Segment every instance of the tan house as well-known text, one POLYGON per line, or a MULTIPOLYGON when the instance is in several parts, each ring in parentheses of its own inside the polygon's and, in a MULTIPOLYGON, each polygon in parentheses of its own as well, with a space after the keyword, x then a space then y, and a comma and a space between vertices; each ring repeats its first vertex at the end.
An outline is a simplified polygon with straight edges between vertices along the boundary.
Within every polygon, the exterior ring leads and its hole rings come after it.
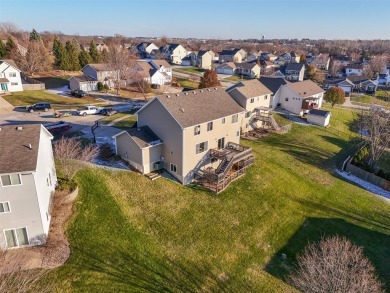
POLYGON ((163 46, 160 48, 160 52, 164 55, 165 59, 169 60, 171 63, 180 65, 182 63, 182 59, 187 56, 189 52, 181 45, 179 44, 168 44, 170 45, 163 46))
POLYGON ((137 128, 128 132, 124 132, 115 136, 117 154, 129 162, 143 174, 163 168, 184 185, 191 183, 194 179, 203 184, 208 188, 216 192, 220 192, 234 179, 244 174, 246 169, 253 161, 251 149, 239 145, 241 122, 246 111, 220 87, 166 95, 157 96, 136 113, 138 117, 137 128))
POLYGON ((244 55, 247 53, 241 49, 233 49, 231 50, 224 50, 219 53, 219 63, 233 62, 240 63, 244 60, 244 55))
POLYGON ((214 53, 211 51, 200 51, 197 53, 197 57, 196 62, 197 67, 205 69, 211 69, 211 68, 213 61, 213 57, 214 53))
POLYGON ((97 63, 93 64, 88 64, 83 67, 82 70, 84 76, 87 76, 95 80, 102 82, 103 84, 107 84, 110 88, 114 86, 114 82, 116 73, 116 71, 111 69, 108 64, 102 63, 97 63))
POLYGON ((227 93, 242 107, 246 110, 244 117, 241 122, 241 132, 243 133, 259 128, 265 128, 268 126, 264 120, 265 119, 259 119, 264 113, 268 113, 271 109, 271 99, 272 91, 269 89, 258 80, 254 79, 255 80, 250 80, 242 81, 227 89, 227 93))

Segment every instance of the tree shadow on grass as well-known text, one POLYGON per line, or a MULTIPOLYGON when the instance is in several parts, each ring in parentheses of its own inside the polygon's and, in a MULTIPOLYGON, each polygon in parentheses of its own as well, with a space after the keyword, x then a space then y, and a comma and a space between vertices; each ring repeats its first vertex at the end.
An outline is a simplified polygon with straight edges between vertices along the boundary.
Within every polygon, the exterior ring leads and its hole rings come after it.
POLYGON ((207 264, 200 265, 182 259, 178 260, 171 259, 167 257, 157 257, 150 253, 131 250, 125 247, 111 246, 110 247, 101 247, 110 258, 102 258, 92 252, 81 247, 73 248, 79 257, 78 257, 75 269, 77 270, 81 269, 91 275, 88 281, 82 283, 84 287, 79 287, 82 291, 86 291, 90 292, 94 290, 100 292, 108 287, 113 292, 227 292, 248 292, 253 291, 249 284, 239 281, 232 276, 228 276, 222 273, 218 275, 213 272, 211 266, 207 264))
POLYGON ((322 237, 326 237, 334 235, 344 236, 350 240, 355 244, 364 248, 364 254, 368 257, 375 267, 378 275, 381 280, 385 285, 388 292, 390 292, 390 265, 389 261, 390 255, 390 236, 349 223, 344 220, 336 218, 308 218, 290 239, 284 247, 277 252, 266 266, 266 271, 276 277, 285 281, 293 269, 296 264, 296 258, 298 254, 302 253, 309 242, 318 242, 322 237), (285 254, 285 259, 282 255, 285 254))

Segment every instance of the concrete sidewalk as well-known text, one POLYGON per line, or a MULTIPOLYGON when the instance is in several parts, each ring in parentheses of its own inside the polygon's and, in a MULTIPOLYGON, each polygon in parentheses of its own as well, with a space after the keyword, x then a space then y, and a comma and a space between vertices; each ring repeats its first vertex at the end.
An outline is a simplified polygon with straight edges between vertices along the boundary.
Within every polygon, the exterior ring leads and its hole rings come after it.
POLYGON ((8 102, 0 96, 0 114, 3 114, 12 112, 15 107, 8 102))

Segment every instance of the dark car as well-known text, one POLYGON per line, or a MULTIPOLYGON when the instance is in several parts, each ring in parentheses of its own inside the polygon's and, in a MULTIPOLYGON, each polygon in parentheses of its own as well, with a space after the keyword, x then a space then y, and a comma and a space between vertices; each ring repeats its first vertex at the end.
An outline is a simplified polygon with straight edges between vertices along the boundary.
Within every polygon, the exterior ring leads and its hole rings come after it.
POLYGON ((73 90, 72 92, 71 90, 71 95, 77 97, 81 98, 86 96, 87 95, 86 92, 85 92, 82 90, 73 90))
POLYGON ((46 102, 42 102, 29 106, 26 107, 26 110, 31 113, 37 110, 42 110, 46 112, 50 109, 52 108, 51 104, 46 102))
POLYGON ((113 115, 119 112, 115 109, 110 107, 108 108, 101 109, 103 110, 100 112, 102 115, 109 116, 113 115))

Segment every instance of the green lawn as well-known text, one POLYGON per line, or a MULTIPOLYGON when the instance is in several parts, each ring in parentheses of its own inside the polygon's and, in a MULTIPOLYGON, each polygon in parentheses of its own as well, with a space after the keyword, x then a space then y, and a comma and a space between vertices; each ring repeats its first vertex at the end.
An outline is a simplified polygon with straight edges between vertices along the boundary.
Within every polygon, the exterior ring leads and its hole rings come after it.
POLYGON ((104 124, 108 124, 115 120, 125 116, 130 114, 128 113, 118 113, 116 114, 115 114, 111 116, 107 116, 99 120, 100 123, 104 124))
POLYGON ((241 78, 241 76, 231 75, 233 76, 231 76, 221 79, 221 81, 225 81, 238 82, 244 80, 248 80, 252 78, 246 77, 241 78))
POLYGON ((34 104, 38 102, 49 102, 55 105, 80 105, 91 104, 102 103, 102 101, 95 98, 89 96, 82 98, 69 97, 58 95, 52 94, 45 91, 24 91, 20 92, 15 92, 10 95, 2 97, 10 103, 15 106, 25 106, 34 104))
POLYGON ((369 104, 369 105, 373 104, 377 104, 382 105, 388 107, 390 106, 390 102, 383 99, 368 95, 364 95, 358 96, 356 94, 352 94, 351 98, 350 99, 353 104, 369 104))
POLYGON ((199 85, 199 82, 197 81, 192 81, 188 79, 178 78, 177 77, 177 82, 179 83, 181 87, 191 89, 198 89, 199 85))
POLYGON ((117 128, 124 129, 130 128, 133 127, 133 126, 137 120, 136 116, 134 115, 130 115, 130 116, 119 121, 113 124, 112 126, 117 128))
POLYGON ((293 262, 295 256, 309 241, 318 240, 324 235, 343 234, 355 243, 364 247, 364 252, 374 264, 382 281, 390 279, 390 205, 383 200, 340 178, 331 171, 344 157, 341 151, 355 135, 350 133, 349 124, 355 114, 349 110, 333 108, 330 128, 308 127, 295 124, 289 133, 282 135, 272 135, 260 141, 241 141, 244 145, 252 147, 256 160, 245 176, 231 184, 227 190, 218 195, 181 185, 166 179, 151 181, 139 174, 128 172, 115 172, 89 167, 78 174, 76 179, 80 188, 80 193, 74 205, 75 215, 66 228, 71 250, 71 256, 65 265, 53 271, 49 276, 56 277, 59 292, 291 292, 291 288, 283 281, 293 262), (282 253, 287 255, 286 259, 281 258, 282 253))
POLYGON ((187 74, 191 74, 202 75, 202 74, 205 70, 200 68, 189 66, 191 67, 186 67, 184 66, 179 68, 177 67, 173 68, 173 72, 174 71, 187 74))

